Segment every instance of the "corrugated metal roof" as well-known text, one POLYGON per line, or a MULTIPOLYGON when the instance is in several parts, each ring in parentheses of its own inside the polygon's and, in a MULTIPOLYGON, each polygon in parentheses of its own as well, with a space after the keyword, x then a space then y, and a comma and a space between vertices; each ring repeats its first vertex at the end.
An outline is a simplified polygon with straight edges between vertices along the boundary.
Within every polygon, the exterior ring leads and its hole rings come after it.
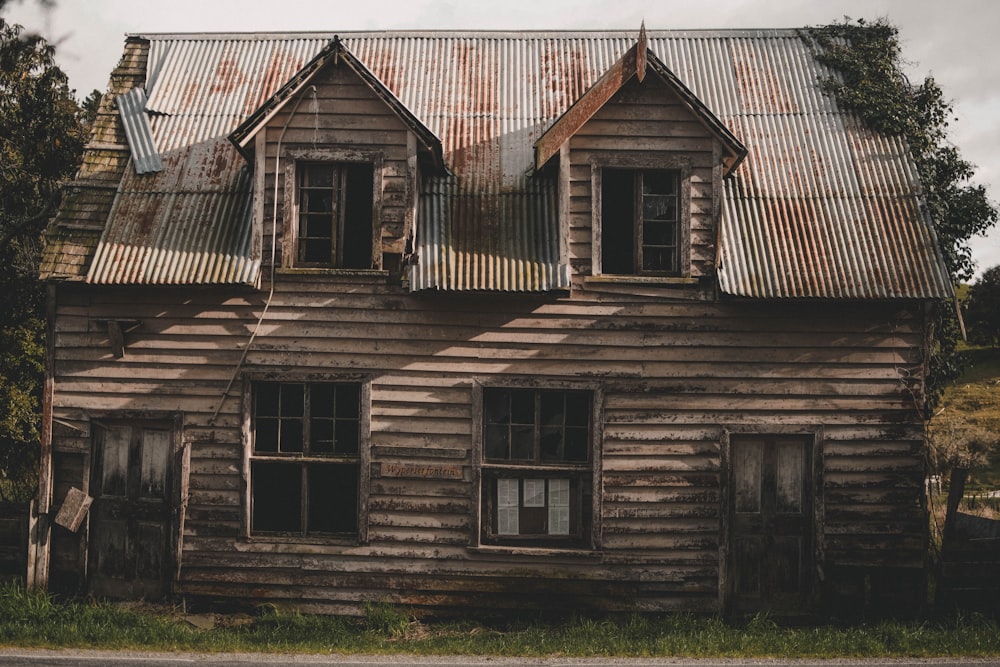
POLYGON ((554 179, 527 179, 518 187, 502 191, 495 187, 473 191, 464 187, 453 177, 431 178, 421 193, 419 216, 422 222, 418 239, 418 265, 411 277, 411 289, 538 291, 570 288, 567 266, 559 264, 559 240, 557 236, 557 185, 554 179))
MULTIPOLYGON (((817 89, 817 77, 828 74, 795 31, 649 32, 649 47, 749 149, 749 157, 726 183, 719 276, 724 292, 750 297, 947 297, 952 291, 925 215, 919 207, 917 179, 901 142, 869 134, 817 89)), ((530 233, 534 242, 555 230, 555 207, 530 176, 535 141, 563 112, 636 42, 634 32, 340 33, 345 45, 443 144, 445 160, 458 180, 437 182, 427 189, 418 222, 419 267, 412 284, 453 289, 546 289, 565 286, 565 267, 558 266, 558 238, 533 250, 535 256, 527 263, 490 262, 486 246, 470 252, 483 260, 461 260, 457 239, 469 239, 478 227, 495 249, 532 246, 520 237, 530 233), (460 210, 490 211, 492 216, 455 215, 460 210)), ((327 44, 334 33, 227 35, 145 35, 150 43, 146 110, 153 115, 153 135, 167 170, 191 167, 184 161, 170 162, 169 155, 201 142, 214 143, 238 126, 327 44)), ((192 247, 200 226, 220 224, 225 207, 206 207, 198 220, 184 221, 169 234, 208 264, 213 256, 232 252, 217 238, 212 247, 192 247)), ((91 269, 92 279, 121 280, 144 273, 133 268, 102 266, 91 269)), ((112 215, 108 228, 123 243, 130 223, 112 215)), ((168 283, 210 272, 180 272, 160 274, 168 283)), ((128 198, 136 185, 125 178, 118 198, 128 198)), ((254 267, 259 259, 247 256, 239 266, 254 267)), ((217 191, 236 192, 235 180, 217 191)), ((119 200, 115 211, 132 210, 119 200)))

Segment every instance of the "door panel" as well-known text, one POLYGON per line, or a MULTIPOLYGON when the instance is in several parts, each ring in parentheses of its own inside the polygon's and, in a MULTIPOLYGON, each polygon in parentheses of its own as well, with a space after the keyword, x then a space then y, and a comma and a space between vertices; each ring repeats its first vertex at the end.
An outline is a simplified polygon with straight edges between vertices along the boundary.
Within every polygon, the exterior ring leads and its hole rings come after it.
POLYGON ((167 426, 141 424, 95 425, 93 487, 95 493, 91 511, 89 585, 90 593, 99 597, 156 599, 165 595, 169 583, 170 561, 169 543, 171 511, 171 476, 172 434, 167 426))
POLYGON ((729 512, 731 529, 728 570, 730 607, 734 613, 752 613, 764 611, 780 614, 795 614, 807 611, 812 594, 814 526, 812 502, 812 439, 804 437, 738 436, 731 439, 730 502, 729 512))

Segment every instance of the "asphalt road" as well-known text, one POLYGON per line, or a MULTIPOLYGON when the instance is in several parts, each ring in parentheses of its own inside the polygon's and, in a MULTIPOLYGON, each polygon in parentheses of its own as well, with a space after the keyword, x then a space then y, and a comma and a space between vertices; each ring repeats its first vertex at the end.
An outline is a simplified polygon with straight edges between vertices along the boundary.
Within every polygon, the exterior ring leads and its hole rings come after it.
POLYGON ((213 667, 239 667, 250 665, 261 667, 292 665, 351 667, 399 667, 409 665, 424 667, 609 667, 618 665, 625 667, 735 667, 787 665, 793 667, 980 667, 986 665, 1000 665, 1000 659, 972 659, 968 658, 880 660, 725 660, 577 658, 504 658, 381 656, 330 656, 266 654, 208 654, 46 650, 0 649, 0 667, 182 667, 186 665, 213 667))

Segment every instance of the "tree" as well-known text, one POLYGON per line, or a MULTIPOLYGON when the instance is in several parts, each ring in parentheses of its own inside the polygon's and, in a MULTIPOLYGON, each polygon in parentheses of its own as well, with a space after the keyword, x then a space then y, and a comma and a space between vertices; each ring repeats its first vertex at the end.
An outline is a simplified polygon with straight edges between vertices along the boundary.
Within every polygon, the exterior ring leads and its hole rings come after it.
POLYGON ((1000 347, 1000 265, 991 268, 984 272, 981 278, 969 288, 965 308, 970 342, 993 347, 1000 347))
MULTIPOLYGON (((801 34, 813 46, 818 60, 837 74, 820 80, 822 88, 832 94, 841 106, 854 112, 873 130, 892 136, 900 136, 907 142, 921 181, 923 192, 948 270, 954 280, 969 280, 975 268, 969 244, 971 238, 986 231, 998 221, 997 205, 989 200, 984 186, 970 182, 975 167, 962 158, 957 148, 948 141, 948 128, 953 109, 931 76, 916 85, 909 81, 902 69, 898 29, 883 18, 872 22, 845 20, 841 23, 807 29, 801 34)), ((961 366, 957 348, 959 329, 952 304, 937 304, 933 317, 932 353, 926 391, 928 413, 938 399, 945 385, 958 376, 961 366)))
POLYGON ((23 34, 23 29, 0 20, 0 499, 24 498, 32 493, 39 440, 41 395, 45 343, 44 286, 37 280, 42 231, 59 204, 59 182, 72 176, 78 166, 86 136, 86 118, 68 86, 65 74, 53 63, 54 49, 39 36, 23 34))

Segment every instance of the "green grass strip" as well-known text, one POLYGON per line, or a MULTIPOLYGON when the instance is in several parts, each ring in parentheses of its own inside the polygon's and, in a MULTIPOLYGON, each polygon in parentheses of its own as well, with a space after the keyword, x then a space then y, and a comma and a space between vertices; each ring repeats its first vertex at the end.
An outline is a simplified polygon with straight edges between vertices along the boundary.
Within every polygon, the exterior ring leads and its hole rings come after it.
POLYGON ((958 616, 945 622, 925 623, 888 621, 850 626, 783 627, 762 616, 742 625, 730 625, 717 618, 682 614, 605 619, 577 618, 557 623, 521 619, 502 626, 481 624, 468 621, 420 623, 402 610, 383 603, 368 605, 362 618, 303 615, 262 607, 261 613, 238 624, 221 623, 208 630, 198 630, 175 614, 133 611, 108 602, 58 601, 47 595, 27 592, 17 585, 0 586, 0 645, 22 647, 124 649, 167 651, 345 653, 437 655, 611 657, 786 657, 790 658, 1000 656, 1000 629, 997 622, 981 616, 958 616))

